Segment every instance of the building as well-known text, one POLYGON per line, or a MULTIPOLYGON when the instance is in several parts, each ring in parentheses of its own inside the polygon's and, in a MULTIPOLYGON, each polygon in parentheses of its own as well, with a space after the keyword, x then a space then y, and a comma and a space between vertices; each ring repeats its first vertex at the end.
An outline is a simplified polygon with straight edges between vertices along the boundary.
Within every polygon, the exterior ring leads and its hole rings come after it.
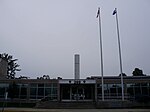
POLYGON ((7 61, 0 57, 0 79, 5 79, 7 75, 7 71, 8 63, 7 61))
MULTIPOLYGON (((77 79, 79 80, 73 79, 42 79, 44 80, 36 79, 0 79, 0 101, 4 100, 6 91, 8 92, 12 91, 10 92, 12 93, 8 94, 8 98, 11 98, 11 95, 14 94, 14 99, 19 100, 21 100, 27 102, 32 102, 46 98, 47 98, 52 101, 98 101, 102 99, 101 94, 101 79, 99 78, 95 78, 91 77, 91 79, 77 79)), ((135 100, 136 97, 141 95, 142 96, 150 96, 150 76, 132 77, 134 76, 128 76, 124 77, 124 88, 125 100, 135 100)), ((120 76, 116 77, 110 76, 112 77, 104 77, 104 95, 105 95, 104 99, 106 100, 110 100, 114 99, 117 100, 121 100, 121 91, 120 76)))
MULTIPOLYGON (((101 105, 105 108, 107 108, 107 104, 115 104, 115 106, 121 104, 119 103, 112 103, 112 101, 122 101, 122 94, 121 81, 120 76, 110 76, 104 77, 104 101, 102 101, 102 94, 101 77, 96 76, 92 76, 85 79, 80 79, 79 70, 80 63, 79 62, 79 55, 77 55, 75 66, 77 69, 75 68, 75 79, 64 79, 60 78, 56 79, 0 79, 0 102, 3 102, 6 98, 5 94, 8 92, 7 101, 10 102, 34 103, 36 103, 40 101, 47 102, 55 102, 59 103, 64 102, 76 102, 83 102, 81 103, 87 102, 99 104, 98 108, 99 107, 103 107, 101 105), (100 103, 101 102, 106 103, 105 105, 100 103)), ((125 101, 130 102, 132 102, 132 106, 134 101, 145 102, 149 102, 148 105, 150 108, 150 76, 125 76, 123 77, 124 81, 124 93, 125 101)), ((128 104, 125 104, 125 107, 131 106, 129 102, 128 104)), ((140 105, 142 104, 136 104, 138 105, 133 105, 135 106, 140 105)), ((53 108, 52 105, 51 108, 53 108)), ((50 104, 49 107, 50 109, 50 104)))

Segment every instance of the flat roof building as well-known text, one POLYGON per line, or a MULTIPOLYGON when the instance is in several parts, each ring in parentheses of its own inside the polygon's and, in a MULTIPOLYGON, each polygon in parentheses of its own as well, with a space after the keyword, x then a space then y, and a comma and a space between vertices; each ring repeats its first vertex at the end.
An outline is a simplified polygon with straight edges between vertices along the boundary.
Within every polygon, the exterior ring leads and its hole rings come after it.
POLYGON ((124 84, 123 83, 124 91, 124 97, 125 101, 122 101, 122 91, 121 80, 120 76, 105 76, 103 77, 104 81, 104 101, 102 101, 102 88, 101 77, 97 76, 92 76, 85 79, 80 79, 80 60, 79 55, 75 55, 75 79, 64 79, 60 78, 56 79, 12 79, 0 78, 0 102, 4 102, 6 99, 6 93, 8 93, 7 100, 7 102, 32 103, 42 102, 44 103, 39 103, 37 107, 50 108, 65 108, 65 104, 67 108, 71 108, 71 103, 73 108, 74 107, 81 107, 82 104, 86 104, 85 108, 91 107, 89 106, 91 105, 95 105, 92 108, 96 106, 96 108, 100 108, 117 107, 121 108, 122 107, 134 107, 142 105, 137 103, 132 103, 135 101, 140 101, 145 103, 144 106, 150 107, 150 76, 123 76, 124 84), (90 102, 90 104, 90 105, 89 105, 85 103, 90 102), (68 103, 63 104, 65 103, 64 102, 70 102, 68 103))
MULTIPOLYGON (((102 94, 101 87, 101 78, 99 77, 92 77, 89 79, 77 79, 79 80, 73 79, 23 79, 0 79, 0 101, 4 100, 5 96, 4 96, 6 91, 9 93, 8 98, 12 97, 17 100, 25 100, 26 102, 35 101, 42 99, 47 98, 50 100, 61 101, 94 101, 101 100, 101 92, 102 94), (11 95, 14 94, 13 96, 11 95)), ((124 78, 124 89, 125 99, 128 100, 133 100, 137 97, 135 96, 141 95, 150 96, 150 76, 135 76, 137 77, 131 76, 127 76, 125 77, 124 78)), ((112 99, 116 99, 121 100, 121 90, 120 77, 118 76, 113 76, 109 77, 104 77, 104 99, 107 100, 112 99)))

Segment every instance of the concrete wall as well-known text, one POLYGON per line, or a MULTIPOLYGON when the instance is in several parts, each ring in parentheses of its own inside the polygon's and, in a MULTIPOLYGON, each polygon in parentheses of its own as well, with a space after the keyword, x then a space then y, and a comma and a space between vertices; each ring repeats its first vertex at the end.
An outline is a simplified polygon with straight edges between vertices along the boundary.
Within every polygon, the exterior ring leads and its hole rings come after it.
POLYGON ((7 69, 8 65, 7 61, 3 60, 5 59, 0 58, 0 79, 5 79, 7 75, 7 69))
POLYGON ((100 109, 105 108, 150 108, 150 102, 145 103, 133 101, 125 100, 127 101, 123 101, 115 100, 117 101, 113 100, 109 100, 107 101, 98 101, 96 104, 96 108, 100 108, 98 109, 102 108, 100 109))

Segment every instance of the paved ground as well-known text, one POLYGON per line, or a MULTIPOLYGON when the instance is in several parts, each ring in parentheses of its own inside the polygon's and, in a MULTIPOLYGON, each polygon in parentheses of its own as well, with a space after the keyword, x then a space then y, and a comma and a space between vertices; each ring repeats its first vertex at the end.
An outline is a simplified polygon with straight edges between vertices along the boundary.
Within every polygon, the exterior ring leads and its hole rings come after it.
MULTIPOLYGON (((150 112, 150 109, 40 109, 26 108, 6 108, 5 107, 4 112, 150 112)), ((0 112, 2 109, 3 108, 0 108, 0 112)))

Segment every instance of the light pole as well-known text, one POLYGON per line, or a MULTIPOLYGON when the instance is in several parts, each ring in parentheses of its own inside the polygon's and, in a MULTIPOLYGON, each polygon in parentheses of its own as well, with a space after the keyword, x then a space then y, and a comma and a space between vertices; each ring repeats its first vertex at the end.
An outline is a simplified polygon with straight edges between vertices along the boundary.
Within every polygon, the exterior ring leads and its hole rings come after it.
POLYGON ((118 40, 119 54, 120 66, 121 80, 122 94, 122 101, 124 101, 124 89, 123 80, 123 76, 122 63, 121 50, 120 40, 119 29, 119 25, 117 12, 117 8, 115 8, 114 12, 113 10, 113 15, 116 15, 116 19, 117 29, 118 40))
POLYGON ((97 17, 98 19, 99 17, 99 31, 100 35, 99 33, 100 37, 100 42, 99 40, 100 44, 100 48, 101 62, 101 73, 102 77, 101 77, 102 91, 102 101, 104 101, 104 87, 103 74, 103 57, 102 44, 102 40, 101 27, 101 23, 100 12, 100 8, 98 8, 97 17))

